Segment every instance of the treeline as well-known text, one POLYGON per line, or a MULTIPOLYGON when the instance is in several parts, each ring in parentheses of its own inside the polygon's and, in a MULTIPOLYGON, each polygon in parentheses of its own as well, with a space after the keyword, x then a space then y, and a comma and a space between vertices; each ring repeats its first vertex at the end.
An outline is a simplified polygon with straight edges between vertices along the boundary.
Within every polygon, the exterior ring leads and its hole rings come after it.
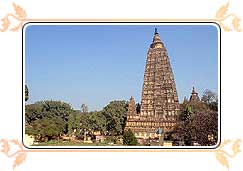
MULTIPOLYGON (((25 133, 27 134, 34 135, 37 141, 48 141, 52 139, 57 140, 64 136, 73 137, 83 141, 85 136, 93 137, 97 132, 101 135, 105 135, 105 137, 113 142, 116 142, 118 138, 123 138, 123 143, 127 145, 136 145, 137 141, 132 131, 131 130, 124 132, 126 121, 126 115, 128 108, 128 102, 124 100, 118 100, 112 101, 100 111, 88 111, 88 108, 85 104, 81 105, 80 110, 75 110, 67 103, 59 101, 51 101, 48 100, 44 101, 40 101, 33 104, 29 104, 25 106, 25 133)), ((180 106, 180 112, 176 119, 176 124, 173 130, 166 132, 164 136, 165 140, 169 140, 174 142, 174 145, 184 145, 188 146, 197 145, 205 146, 216 145, 218 138, 218 99, 217 94, 207 89, 203 94, 200 101, 192 102, 186 99, 184 101, 180 106)), ((29 94, 28 89, 26 86, 25 96, 25 100, 29 100, 29 94)), ((136 104, 137 113, 140 113, 140 104, 136 104)))
POLYGON ((166 137, 170 140, 175 141, 181 142, 184 144, 177 144, 182 145, 190 146, 194 145, 207 146, 216 145, 218 138, 218 99, 217 94, 207 89, 203 94, 200 101, 196 102, 191 102, 186 99, 184 101, 181 105, 181 112, 177 118, 177 122, 176 126, 173 131, 169 132, 166 137))
POLYGON ((40 141, 47 141, 53 139, 59 139, 62 135, 71 136, 75 135, 75 137, 82 139, 86 135, 92 137, 96 131, 103 135, 111 136, 115 137, 118 136, 123 135, 123 131, 125 126, 126 118, 126 114, 128 105, 126 101, 121 100, 119 101, 112 101, 100 111, 94 111, 88 112, 87 106, 83 104, 80 110, 75 110, 68 104, 64 102, 58 101, 43 101, 37 102, 33 104, 26 105, 25 110, 25 133, 36 136, 34 137, 40 141))

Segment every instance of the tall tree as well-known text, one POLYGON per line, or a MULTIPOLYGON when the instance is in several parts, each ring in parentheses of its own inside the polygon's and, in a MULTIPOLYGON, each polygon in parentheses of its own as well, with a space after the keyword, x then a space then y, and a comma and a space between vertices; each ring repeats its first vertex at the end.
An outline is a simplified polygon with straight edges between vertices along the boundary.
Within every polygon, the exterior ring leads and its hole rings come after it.
POLYGON ((52 118, 46 118, 35 120, 32 124, 32 125, 26 128, 26 133, 29 134, 33 135, 40 136, 39 139, 46 138, 46 140, 49 140, 53 138, 54 137, 59 137, 62 133, 63 135, 65 130, 66 124, 62 119, 63 118, 58 117, 54 117, 52 118))
POLYGON ((29 97, 29 91, 27 85, 25 83, 25 101, 28 101, 29 97))
POLYGON ((216 93, 213 92, 209 90, 206 90, 203 95, 200 102, 196 103, 192 103, 188 102, 181 105, 181 109, 182 111, 180 115, 179 114, 178 123, 176 127, 175 126, 175 131, 178 138, 186 144, 184 145, 193 145, 193 142, 197 142, 199 144, 204 146, 215 145, 217 141, 218 137, 218 114, 217 110, 218 102, 216 93))
POLYGON ((89 118, 90 128, 93 132, 96 131, 101 131, 99 132, 104 133, 106 130, 106 119, 102 112, 94 111, 95 112, 90 112, 89 114, 89 118))
POLYGON ((115 135, 122 135, 125 127, 126 115, 128 105, 126 101, 122 100, 124 101, 112 101, 106 106, 104 108, 102 112, 106 119, 106 123, 107 131, 108 131, 110 135, 114 136, 115 135))
POLYGON ((31 122, 37 119, 41 119, 46 117, 50 118, 55 116, 59 116, 65 121, 69 120, 68 119, 69 114, 73 111, 70 105, 64 102, 58 101, 40 101, 33 104, 27 105, 26 104, 25 111, 26 121, 29 122, 31 122))
POLYGON ((30 125, 32 122, 38 119, 41 119, 45 117, 44 114, 42 110, 43 110, 43 108, 42 104, 38 103, 34 103, 36 104, 30 104, 25 106, 25 122, 30 125))
POLYGON ((88 106, 84 104, 82 104, 81 107, 81 112, 83 113, 87 113, 88 111, 88 106))
POLYGON ((75 112, 75 121, 76 135, 79 135, 80 134, 81 126, 81 116, 80 112, 75 112))
MULTIPOLYGON (((37 102, 33 104, 27 105, 26 104, 25 111, 25 121, 30 133, 31 132, 34 132, 39 131, 39 134, 45 135, 45 133, 44 132, 47 132, 47 128, 52 129, 55 133, 51 133, 47 135, 51 137, 51 134, 56 135, 56 131, 59 130, 59 134, 62 134, 67 133, 67 125, 68 117, 73 111, 70 105, 66 103, 58 101, 40 101, 42 102, 37 102), (61 128, 59 129, 54 129, 54 126, 58 126, 56 127, 59 128, 58 124, 60 124, 61 128), (46 128, 44 128, 47 124, 45 123, 50 123, 51 125, 46 128), (42 125, 41 121, 45 122, 42 125), (42 130, 46 130, 43 132, 42 130)), ((52 132, 51 130, 49 131, 52 132)))
POLYGON ((123 137, 123 144, 128 145, 137 145, 138 144, 137 140, 135 136, 131 130, 130 128, 129 130, 124 132, 123 137))
POLYGON ((73 113, 71 113, 68 118, 68 133, 70 137, 73 132, 73 129, 75 129, 75 117, 73 113))
POLYGON ((183 141, 186 146, 190 146, 194 144, 193 143, 195 139, 195 129, 193 119, 193 115, 192 110, 190 106, 186 106, 186 109, 183 111, 181 113, 178 117, 177 126, 175 127, 175 131, 174 131, 176 135, 177 139, 180 139, 178 140, 183 141))
POLYGON ((207 90, 209 89, 205 90, 201 99, 203 103, 204 102, 210 109, 210 110, 217 111, 218 111, 218 97, 216 93, 211 91, 212 90, 207 90))
POLYGON ((196 114, 194 119, 196 135, 196 142, 197 142, 201 145, 205 146, 216 145, 218 137, 218 113, 214 111, 209 111, 211 112, 204 113, 200 113, 196 114))

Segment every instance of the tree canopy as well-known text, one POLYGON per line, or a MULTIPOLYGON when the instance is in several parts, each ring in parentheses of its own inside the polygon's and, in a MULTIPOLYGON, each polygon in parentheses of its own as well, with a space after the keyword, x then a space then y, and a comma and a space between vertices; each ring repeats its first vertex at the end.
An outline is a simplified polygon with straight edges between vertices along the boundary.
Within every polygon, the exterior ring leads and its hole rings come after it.
POLYGON ((31 133, 34 135, 39 135, 43 137, 47 136, 51 137, 52 136, 58 136, 67 132, 67 123, 69 116, 73 111, 73 110, 69 104, 59 101, 40 101, 40 102, 33 103, 35 104, 26 105, 25 110, 25 119, 27 126, 26 133, 31 133))
POLYGON ((216 93, 212 92, 213 91, 206 89, 208 90, 205 90, 201 100, 203 101, 201 102, 204 102, 210 109, 214 111, 218 111, 218 97, 216 93))
POLYGON ((184 142, 186 146, 191 146, 193 143, 195 134, 195 130, 193 120, 193 115, 192 110, 190 106, 186 106, 186 108, 182 111, 178 117, 177 124, 175 129, 176 134, 176 138, 184 142))
POLYGON ((58 101, 40 101, 33 104, 27 105, 26 104, 25 111, 26 121, 32 122, 33 120, 45 118, 46 117, 51 118, 55 116, 60 117, 65 121, 69 120, 68 119, 69 114, 73 111, 70 105, 64 102, 58 101))
POLYGON ((213 92, 209 90, 206 90, 203 95, 200 102, 196 103, 191 103, 188 101, 184 102, 181 106, 181 111, 177 119, 177 124, 173 131, 177 139, 184 142, 184 144, 189 146, 196 142, 201 145, 205 146, 214 145, 216 144, 218 136, 218 101, 216 93, 213 92))
POLYGON ((25 121, 27 125, 26 133, 30 133, 34 135, 49 136, 57 136, 67 134, 70 136, 74 134, 74 132, 76 136, 83 136, 87 133, 92 136, 95 132, 99 132, 102 134, 108 134, 113 136, 118 135, 122 135, 125 126, 127 107, 127 101, 112 101, 100 111, 94 111, 88 112, 88 107, 83 103, 80 110, 73 110, 70 105, 64 102, 58 101, 41 101, 33 104, 26 105, 25 110, 25 121), (47 129, 51 129, 48 132, 47 129), (47 126, 45 125, 50 124, 47 126))
POLYGON ((104 108, 102 112, 106 119, 106 128, 110 135, 122 135, 124 130, 126 119, 126 115, 128 108, 127 110, 128 105, 126 101, 112 101, 106 106, 104 108))
POLYGON ((25 83, 25 101, 28 101, 29 97, 29 91, 27 85, 25 83))
POLYGON ((66 124, 64 120, 63 120, 59 117, 56 116, 51 119, 47 118, 45 118, 39 119, 34 121, 31 126, 26 128, 26 133, 29 134, 35 135, 39 135, 42 137, 48 137, 50 138, 54 136, 59 136, 64 132, 66 128, 66 124))
POLYGON ((129 130, 125 131, 123 135, 123 143, 126 145, 137 145, 138 143, 138 142, 134 134, 131 130, 130 128, 129 130))

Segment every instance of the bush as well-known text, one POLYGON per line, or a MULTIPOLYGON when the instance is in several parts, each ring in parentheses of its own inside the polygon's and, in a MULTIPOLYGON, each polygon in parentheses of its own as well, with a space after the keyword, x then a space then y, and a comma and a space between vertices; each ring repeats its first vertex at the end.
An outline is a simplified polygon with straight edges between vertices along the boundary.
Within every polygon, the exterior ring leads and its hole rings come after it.
POLYGON ((124 132, 123 139, 123 143, 126 145, 137 145, 138 144, 137 140, 135 136, 131 130, 130 128, 129 130, 124 132))

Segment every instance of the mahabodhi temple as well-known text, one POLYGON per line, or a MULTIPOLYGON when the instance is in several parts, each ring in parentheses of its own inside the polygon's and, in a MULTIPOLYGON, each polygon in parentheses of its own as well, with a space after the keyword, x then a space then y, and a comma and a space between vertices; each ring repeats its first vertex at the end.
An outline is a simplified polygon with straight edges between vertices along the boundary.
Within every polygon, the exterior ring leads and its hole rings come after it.
POLYGON ((127 120, 125 130, 131 129, 134 133, 137 138, 155 138, 159 136, 155 132, 161 127, 165 133, 172 129, 175 124, 175 119, 179 112, 179 104, 175 81, 168 54, 163 42, 161 40, 157 29, 155 29, 153 40, 148 50, 145 70, 144 75, 144 79, 142 91, 141 108, 140 113, 136 113, 136 107, 135 102, 133 97, 130 98, 129 103, 127 116, 127 120))

